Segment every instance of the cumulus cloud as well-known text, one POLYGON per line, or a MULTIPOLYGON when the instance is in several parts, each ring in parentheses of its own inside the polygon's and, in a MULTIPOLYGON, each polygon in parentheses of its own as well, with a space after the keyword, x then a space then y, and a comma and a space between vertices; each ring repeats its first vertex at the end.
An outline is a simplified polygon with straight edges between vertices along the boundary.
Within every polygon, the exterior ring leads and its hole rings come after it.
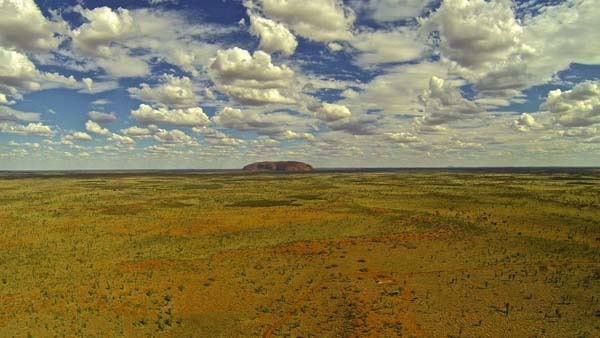
POLYGON ((431 0, 351 0, 351 5, 356 11, 362 15, 365 15, 375 21, 383 23, 405 19, 418 16, 423 13, 425 8, 431 3, 431 0))
POLYGON ((129 50, 123 45, 129 38, 140 35, 140 29, 131 15, 129 10, 121 8, 114 10, 108 7, 99 7, 92 9, 85 9, 79 5, 74 8, 87 22, 83 24, 72 32, 73 45, 77 50, 85 55, 98 58, 94 61, 96 66, 102 68, 113 77, 133 77, 146 75, 149 71, 148 65, 143 59, 131 56, 129 50))
POLYGON ((349 106, 356 110, 382 109, 387 115, 409 115, 422 114, 422 104, 418 98, 425 90, 429 88, 429 83, 432 76, 444 78, 448 73, 447 68, 439 63, 425 62, 415 64, 409 64, 391 67, 387 69, 385 73, 374 78, 367 84, 366 84, 361 92, 352 94, 340 103, 349 106))
MULTIPOLYGON (((170 63, 195 76, 199 76, 198 68, 206 64, 220 46, 206 41, 237 31, 237 27, 226 27, 214 24, 190 22, 190 17, 178 11, 152 9, 131 9, 100 7, 92 9, 86 9, 77 5, 75 9, 87 21, 72 32, 73 44, 76 51, 88 57, 83 64, 86 69, 102 69, 113 77, 134 77, 147 75, 150 71, 149 63, 160 61, 170 63)), ((81 57, 63 52, 63 56, 68 57, 66 61, 62 59, 53 62, 76 69, 81 68, 81 57)))
POLYGON ((404 132, 400 132, 402 133, 384 133, 383 135, 385 139, 398 143, 411 143, 422 142, 422 139, 421 139, 417 136, 413 134, 404 132))
POLYGON ((364 30, 354 35, 351 41, 352 46, 360 52, 357 59, 357 63, 362 66, 368 66, 383 63, 397 63, 410 61, 420 58, 424 53, 426 49, 424 42, 419 40, 417 30, 406 27, 401 27, 388 30, 364 30))
POLYGON ((479 69, 484 67, 488 64, 504 60, 522 49, 521 35, 523 30, 516 20, 511 6, 511 2, 506 0, 495 1, 473 0, 469 1, 459 0, 446 0, 441 5, 431 16, 422 21, 423 26, 430 31, 436 31, 440 33, 439 47, 445 57, 466 68, 479 69))
POLYGON ((111 123, 117 121, 118 119, 115 113, 108 113, 95 111, 91 111, 88 113, 88 117, 94 122, 101 123, 111 123))
POLYGON ((136 145, 136 144, 135 140, 130 137, 121 135, 115 133, 111 133, 108 138, 108 141, 115 143, 117 146, 121 147, 130 148, 136 145))
POLYGON ((46 137, 51 137, 55 135, 55 131, 49 126, 45 125, 40 122, 34 123, 30 123, 26 125, 8 123, 0 122, 0 132, 5 133, 9 133, 23 135, 41 136, 46 137))
MULTIPOLYGON (((78 93, 89 94, 95 94, 113 90, 119 88, 119 84, 118 81, 111 80, 105 81, 95 81, 90 78, 83 78, 81 82, 82 86, 78 93)), ((99 99, 102 100, 104 99, 99 99)))
POLYGON ((90 141, 92 140, 92 136, 84 132, 74 132, 74 133, 67 135, 63 137, 63 140, 70 141, 90 141))
POLYGON ((46 19, 36 4, 33 0, 2 0, 0 3, 0 45, 12 47, 27 51, 48 51, 57 48, 61 40, 54 36, 54 33, 62 32, 64 28, 64 24, 60 22, 56 22, 46 19))
POLYGON ((149 4, 153 5, 170 4, 176 4, 180 1, 176 0, 147 0, 149 4))
POLYGON ((236 138, 226 134, 221 131, 209 128, 193 128, 194 132, 200 134, 204 137, 205 141, 214 146, 221 147, 233 147, 245 145, 247 141, 240 139, 236 138))
POLYGON ((568 68, 571 63, 592 64, 600 64, 600 41, 597 26, 600 21, 600 8, 595 0, 567 0, 553 6, 541 6, 537 15, 525 17, 523 39, 537 51, 535 57, 528 60, 528 70, 534 75, 537 82, 548 82, 556 72, 568 68))
POLYGON ((546 109, 556 116, 558 123, 564 126, 571 127, 583 127, 592 125, 600 122, 600 87, 598 82, 587 81, 577 84, 573 89, 562 92, 560 89, 553 90, 549 92, 546 100, 540 108, 546 109))
POLYGON ((111 46, 112 43, 122 41, 136 32, 139 28, 136 26, 132 17, 127 9, 119 8, 115 10, 108 7, 99 7, 92 9, 87 9, 77 6, 75 10, 88 21, 72 32, 74 46, 86 54, 104 58, 109 58, 114 55, 111 46))
POLYGON ((111 135, 111 132, 107 129, 102 127, 97 123, 93 121, 89 120, 85 123, 86 131, 87 131, 91 133, 96 134, 107 137, 111 135))
POLYGON ((30 91, 40 90, 41 86, 39 80, 40 75, 34 64, 25 55, 15 51, 5 49, 0 46, 0 93, 9 96, 20 98, 19 89, 30 91))
POLYGON ((157 86, 153 87, 145 83, 140 84, 140 88, 129 88, 128 91, 132 96, 143 101, 155 103, 164 107, 188 108, 196 106, 198 102, 198 98, 194 90, 194 85, 189 77, 179 77, 167 74, 163 74, 160 79, 161 83, 157 86))
POLYGON ((536 50, 523 40, 523 28, 516 19, 511 4, 509 0, 492 1, 478 0, 467 1, 459 0, 445 0, 440 7, 426 19, 420 20, 425 31, 437 33, 437 44, 443 58, 451 67, 456 72, 478 86, 480 91, 489 96, 513 96, 527 86, 527 71, 526 61, 535 55, 536 50))
POLYGON ((132 117, 133 117, 141 123, 148 125, 153 125, 160 124, 164 125, 181 126, 193 127, 196 126, 204 126, 210 123, 209 119, 200 107, 180 109, 154 108, 145 104, 141 104, 138 109, 131 112, 132 117))
POLYGON ((351 117, 352 115, 351 111, 345 106, 336 104, 323 103, 321 107, 316 111, 315 116, 319 119, 323 121, 330 122, 336 121, 342 119, 351 117))
POLYGON ((34 122, 39 120, 41 114, 35 113, 22 112, 9 107, 0 105, 0 122, 12 122, 23 121, 34 122))
POLYGON ((343 45, 340 44, 335 42, 331 42, 327 44, 328 49, 333 52, 335 52, 333 53, 341 51, 344 49, 343 45))
POLYGON ((597 51, 600 47, 600 43, 596 37, 595 23, 600 19, 600 10, 593 0, 569 0, 553 5, 538 5, 535 15, 528 14, 521 20, 517 20, 511 1, 507 0, 494 1, 474 0, 469 1, 457 0, 446 0, 430 17, 420 20, 425 32, 437 32, 435 43, 439 48, 443 61, 449 64, 452 70, 474 84, 474 88, 481 97, 510 98, 519 95, 521 91, 534 85, 550 81, 557 72, 569 68, 571 63, 595 64, 600 63, 600 56, 597 51))
POLYGON ((219 91, 227 94, 242 104, 257 105, 262 105, 270 103, 296 103, 293 91, 294 71, 285 65, 277 66, 272 63, 270 55, 261 51, 257 51, 252 55, 246 50, 235 47, 227 50, 218 50, 216 58, 212 59, 209 65, 209 72, 219 91))
POLYGON ((127 136, 139 138, 145 138, 151 136, 154 132, 153 128, 143 128, 135 126, 125 129, 121 129, 121 133, 127 136))
POLYGON ((259 37, 260 41, 259 49, 269 53, 280 52, 285 56, 289 56, 293 54, 298 44, 295 37, 284 25, 269 19, 264 18, 252 11, 247 11, 250 19, 250 32, 255 36, 259 37))
POLYGON ((290 130, 286 130, 284 131, 270 136, 272 138, 279 141, 288 141, 299 140, 312 141, 316 140, 315 136, 313 134, 305 132, 297 132, 290 130))
POLYGON ((536 122, 535 118, 531 114, 525 113, 524 113, 519 116, 519 118, 513 121, 513 127, 517 130, 521 132, 527 132, 531 130, 540 129, 545 128, 540 123, 536 122))
POLYGON ((598 136, 598 129, 595 127, 577 127, 575 128, 570 128, 565 131, 563 131, 559 132, 560 135, 565 137, 586 138, 592 138, 596 136, 598 136))
POLYGON ((373 116, 364 115, 362 116, 354 116, 333 121, 326 124, 329 129, 336 131, 341 131, 353 135, 373 135, 378 133, 377 126, 376 128, 377 117, 373 116))
POLYGON ((101 99, 97 99, 90 103, 91 106, 103 106, 108 104, 112 102, 111 101, 107 99, 103 98, 101 99))
POLYGON ((475 117, 481 113, 476 104, 464 98, 458 88, 443 79, 433 76, 430 81, 429 87, 420 97, 426 115, 418 119, 422 124, 429 125, 440 125, 459 120, 471 118, 475 117))
POLYGON ((286 126, 297 120, 296 118, 290 115, 283 113, 262 114, 252 110, 243 111, 239 109, 229 107, 225 107, 212 118, 213 122, 220 126, 241 131, 254 131, 260 134, 267 135, 273 135, 285 132, 286 126))
POLYGON ((21 99, 23 93, 59 87, 76 88, 82 84, 78 83, 74 77, 66 77, 57 73, 44 72, 40 72, 26 55, 17 51, 6 49, 0 45, 0 93, 4 99, 2 100, 7 102, 7 97, 12 97, 17 99, 21 99))
POLYGON ((308 39, 320 42, 327 42, 339 40, 349 40, 352 36, 351 29, 355 20, 355 15, 351 8, 345 6, 341 0, 323 0, 319 1, 307 0, 284 1, 278 0, 249 0, 244 3, 246 7, 262 11, 264 15, 283 23, 298 35, 308 39))
POLYGON ((176 129, 172 130, 167 130, 159 129, 153 136, 154 140, 158 142, 171 145, 182 146, 186 145, 190 146, 193 145, 197 145, 197 141, 193 138, 182 131, 176 129))
POLYGON ((174 65, 196 77, 200 75, 199 68, 203 69, 219 48, 218 44, 208 41, 219 41, 222 37, 237 31, 238 27, 227 27, 219 25, 190 21, 190 17, 180 12, 172 11, 144 9, 132 10, 131 14, 139 28, 139 32, 134 38, 130 38, 125 44, 130 48, 148 50, 147 58, 155 58, 174 65))

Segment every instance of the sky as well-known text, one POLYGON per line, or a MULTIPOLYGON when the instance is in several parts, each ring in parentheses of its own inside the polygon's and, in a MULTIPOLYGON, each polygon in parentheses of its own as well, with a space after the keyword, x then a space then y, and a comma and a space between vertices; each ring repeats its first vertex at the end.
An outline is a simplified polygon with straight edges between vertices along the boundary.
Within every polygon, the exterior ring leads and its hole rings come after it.
POLYGON ((600 7, 595 0, 209 0, 109 0, 0 0, 0 170, 125 169, 183 169, 238 168, 251 162, 267 160, 298 160, 320 167, 379 167, 600 166, 600 7))

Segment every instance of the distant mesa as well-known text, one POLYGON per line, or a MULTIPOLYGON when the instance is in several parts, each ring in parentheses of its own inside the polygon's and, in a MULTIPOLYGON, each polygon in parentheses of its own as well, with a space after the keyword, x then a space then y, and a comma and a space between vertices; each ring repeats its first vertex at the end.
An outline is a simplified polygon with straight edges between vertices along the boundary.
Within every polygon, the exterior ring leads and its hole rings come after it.
POLYGON ((315 169, 310 165, 302 162, 290 161, 281 161, 277 162, 259 162, 253 163, 243 167, 243 170, 251 172, 305 172, 312 171, 315 169))

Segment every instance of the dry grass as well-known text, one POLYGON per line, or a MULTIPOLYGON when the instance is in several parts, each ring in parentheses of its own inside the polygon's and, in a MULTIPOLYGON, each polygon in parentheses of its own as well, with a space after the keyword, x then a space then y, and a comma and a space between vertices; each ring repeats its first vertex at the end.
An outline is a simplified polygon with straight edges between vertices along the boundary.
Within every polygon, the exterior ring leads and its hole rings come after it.
POLYGON ((0 177, 0 337, 355 337, 596 337, 600 336, 600 173, 592 171, 564 173, 413 172, 373 173, 319 173, 310 175, 164 174, 47 177, 0 177))

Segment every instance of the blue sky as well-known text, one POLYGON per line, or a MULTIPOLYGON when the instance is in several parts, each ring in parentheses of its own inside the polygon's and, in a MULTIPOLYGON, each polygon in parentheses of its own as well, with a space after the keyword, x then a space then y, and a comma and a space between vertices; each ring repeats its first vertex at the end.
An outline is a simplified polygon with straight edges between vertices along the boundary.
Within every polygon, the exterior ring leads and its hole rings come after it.
POLYGON ((257 160, 299 160, 323 167, 501 166, 600 166, 600 40, 597 32, 600 10, 593 0, 539 1, 423 0, 220 0, 210 1, 154 0, 107 1, 0 0, 0 170, 191 168, 236 168, 257 160))

